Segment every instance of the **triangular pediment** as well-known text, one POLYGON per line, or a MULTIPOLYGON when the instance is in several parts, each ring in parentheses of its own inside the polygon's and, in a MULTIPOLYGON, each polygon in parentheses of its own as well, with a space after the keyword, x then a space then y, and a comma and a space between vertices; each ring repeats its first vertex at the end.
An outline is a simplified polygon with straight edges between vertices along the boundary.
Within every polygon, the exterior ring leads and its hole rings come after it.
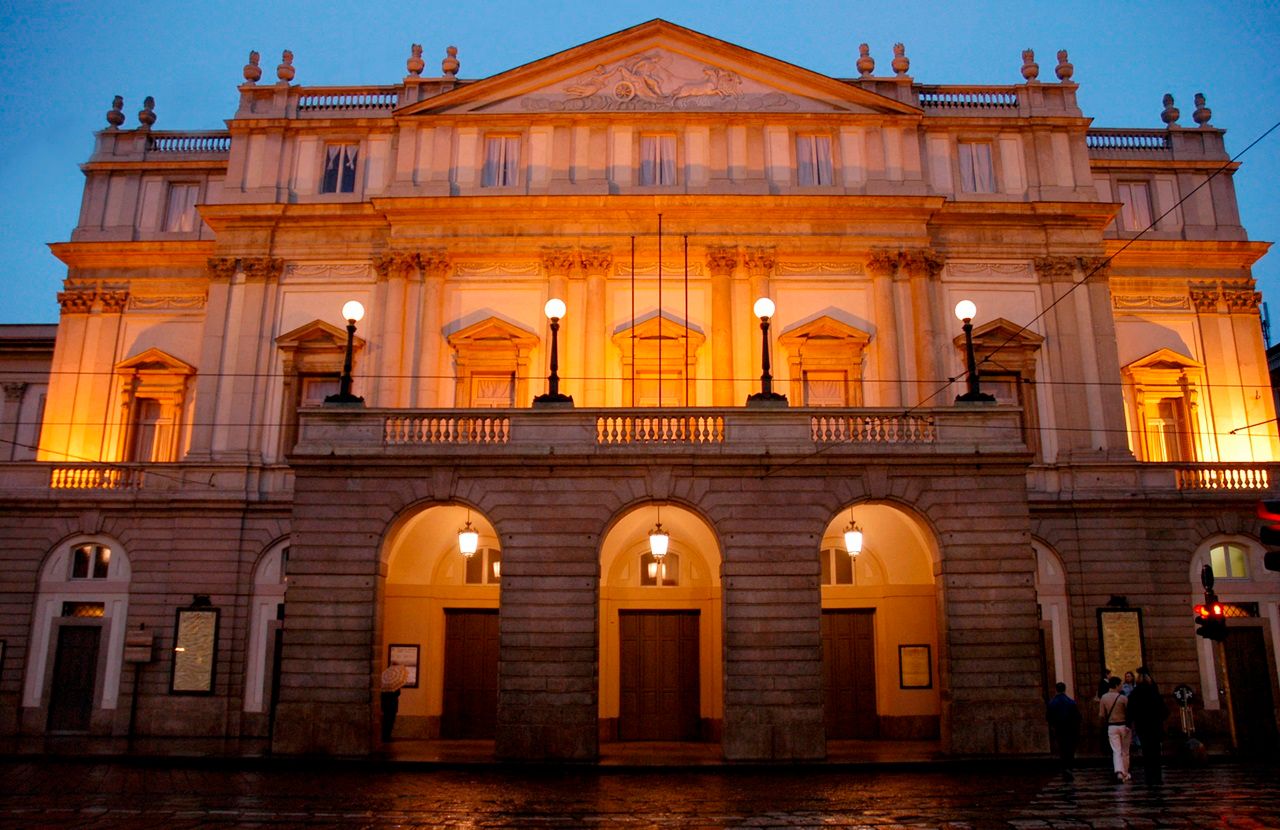
MULTIPOLYGON (((345 330, 322 320, 316 319, 277 337, 276 345, 284 351, 309 350, 322 350, 345 349, 347 336, 345 330)), ((364 344, 363 339, 356 335, 353 339, 353 347, 358 348, 364 344)))
MULTIPOLYGON (((1021 348, 1038 348, 1044 339, 1041 335, 1004 318, 998 318, 973 328, 972 337, 976 348, 1000 348, 1004 349, 1021 348)), ((959 334, 952 341, 961 348, 964 343, 964 334, 959 334)))
POLYGON ((500 346, 521 349, 530 349, 539 342, 538 336, 533 333, 495 316, 490 316, 455 332, 447 336, 447 341, 455 349, 465 346, 480 347, 500 346))
POLYGON ((678 342, 688 335, 690 347, 696 350, 705 340, 705 336, 698 327, 690 325, 686 328, 685 324, 666 315, 655 313, 642 319, 637 320, 634 326, 625 323, 617 328, 612 338, 613 342, 621 348, 628 349, 633 338, 638 341, 661 341, 678 342))
POLYGON ((1197 371, 1203 368, 1202 364, 1165 346, 1129 364, 1123 368, 1129 372, 1168 372, 1197 371))
POLYGON ((834 112, 917 115, 920 109, 882 95, 659 19, 589 42, 482 80, 467 83, 440 95, 403 108, 397 115, 440 114, 488 114, 552 112, 834 112))
POLYGON ((795 326, 784 331, 778 338, 780 344, 787 347, 824 344, 833 345, 865 345, 870 339, 870 335, 864 331, 827 315, 822 315, 812 320, 795 326))
POLYGON ((149 348, 143 352, 116 365, 116 371, 123 374, 150 372, 186 375, 195 374, 195 367, 157 348, 149 348))

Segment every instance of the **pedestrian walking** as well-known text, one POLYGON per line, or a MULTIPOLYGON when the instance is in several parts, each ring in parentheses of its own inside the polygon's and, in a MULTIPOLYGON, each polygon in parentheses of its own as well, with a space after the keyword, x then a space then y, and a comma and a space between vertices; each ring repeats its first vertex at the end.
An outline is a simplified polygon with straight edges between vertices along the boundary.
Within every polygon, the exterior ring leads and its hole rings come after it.
POLYGON ((1063 776, 1070 781, 1074 778, 1073 769, 1081 719, 1079 709, 1075 701, 1066 694, 1066 683, 1058 682, 1055 687, 1056 693, 1048 703, 1046 709, 1046 716, 1052 735, 1056 742, 1063 776))
POLYGON ((1110 688, 1109 682, 1112 676, 1111 669, 1103 667, 1102 674, 1099 683, 1097 695, 1100 698, 1109 692, 1110 688))
POLYGON ((1162 784, 1161 745, 1165 722, 1169 713, 1167 706, 1147 668, 1143 666, 1138 669, 1137 684, 1127 700, 1128 719, 1136 732, 1141 745, 1144 774, 1144 782, 1149 785, 1162 784))
POLYGON ((401 688, 406 684, 408 677, 406 666, 392 664, 381 674, 381 685, 380 702, 382 718, 381 723, 381 738, 383 743, 389 743, 392 739, 394 724, 397 716, 401 688))
POLYGON ((1109 691, 1099 699, 1099 714, 1106 730, 1107 740, 1112 750, 1114 772, 1117 782, 1126 782, 1130 780, 1129 763, 1129 752, 1131 731, 1127 723, 1127 699, 1120 691, 1121 681, 1119 677, 1110 677, 1109 682, 1109 691))

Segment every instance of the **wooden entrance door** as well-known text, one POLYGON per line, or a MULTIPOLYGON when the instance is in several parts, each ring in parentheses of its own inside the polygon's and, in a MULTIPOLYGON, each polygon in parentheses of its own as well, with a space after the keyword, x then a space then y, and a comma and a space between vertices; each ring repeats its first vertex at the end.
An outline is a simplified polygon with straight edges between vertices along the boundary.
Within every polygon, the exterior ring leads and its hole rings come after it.
POLYGON ((822 641, 826 730, 828 739, 874 738, 878 736, 878 713, 876 707, 874 628, 874 610, 851 609, 847 610, 823 610, 821 632, 822 641))
POLYGON ((88 732, 90 728, 101 630, 99 626, 75 626, 67 625, 59 628, 51 691, 48 726, 50 732, 88 732))
POLYGON ((1262 629, 1257 627, 1231 627, 1229 635, 1223 643, 1232 717, 1239 751, 1247 755, 1267 755, 1275 753, 1277 744, 1276 718, 1273 704, 1271 674, 1262 629))
POLYGON ((492 739, 495 735, 499 649, 499 618, 497 609, 445 609, 444 694, 440 737, 448 739, 492 739))
POLYGON ((695 611, 622 611, 619 615, 620 641, 620 706, 618 730, 619 739, 625 741, 690 741, 699 739, 700 728, 699 613, 695 611))

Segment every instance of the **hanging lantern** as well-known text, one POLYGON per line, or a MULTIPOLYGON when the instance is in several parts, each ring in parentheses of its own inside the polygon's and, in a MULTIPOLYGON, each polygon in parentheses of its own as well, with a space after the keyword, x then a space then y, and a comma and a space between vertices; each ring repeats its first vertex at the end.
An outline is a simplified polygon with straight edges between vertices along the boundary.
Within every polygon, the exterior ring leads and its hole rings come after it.
POLYGON ((863 532, 852 519, 851 515, 851 521, 844 531, 844 537, 846 550, 851 558, 855 558, 862 552, 863 544, 863 532))
POLYGON ((458 543, 459 549, 462 555, 467 558, 471 557, 477 552, 479 535, 473 527, 468 517, 464 527, 458 531, 458 543))
POLYGON ((660 561, 668 553, 669 539, 669 534, 662 527, 661 523, 657 522, 649 534, 650 552, 654 559, 660 561))

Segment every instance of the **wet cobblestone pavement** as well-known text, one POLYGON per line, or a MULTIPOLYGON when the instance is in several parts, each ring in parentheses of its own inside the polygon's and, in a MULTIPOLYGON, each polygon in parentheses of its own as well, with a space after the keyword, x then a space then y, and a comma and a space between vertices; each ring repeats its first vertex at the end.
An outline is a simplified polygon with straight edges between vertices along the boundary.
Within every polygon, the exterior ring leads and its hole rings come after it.
POLYGON ((1196 769, 1168 769, 1164 786, 1146 788, 1137 772, 1133 783, 1117 786, 1102 767, 1079 770, 1073 783, 1043 769, 985 765, 905 771, 870 768, 745 768, 644 771, 488 767, 471 769, 383 767, 348 764, 295 764, 279 761, 247 767, 226 763, 35 760, 0 761, 0 828, 453 828, 473 830, 496 828, 602 828, 871 828, 875 830, 937 828, 1280 828, 1280 769, 1224 763, 1196 769))

